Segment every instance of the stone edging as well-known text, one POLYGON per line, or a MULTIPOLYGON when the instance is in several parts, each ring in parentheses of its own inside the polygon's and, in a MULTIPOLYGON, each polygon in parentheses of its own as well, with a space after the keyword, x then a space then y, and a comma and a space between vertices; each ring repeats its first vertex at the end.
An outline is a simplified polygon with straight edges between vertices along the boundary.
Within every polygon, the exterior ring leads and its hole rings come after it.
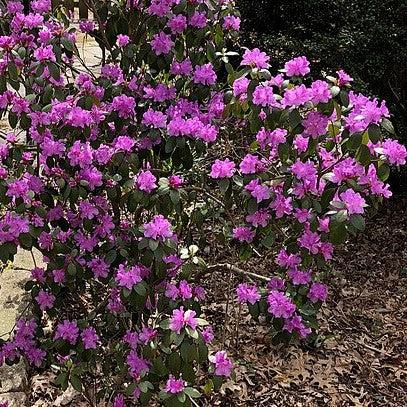
MULTIPOLYGON (((7 339, 7 335, 13 328, 17 319, 27 305, 27 297, 24 289, 24 285, 30 275, 27 269, 34 268, 34 263, 31 253, 26 251, 20 250, 15 257, 13 267, 7 268, 0 274, 0 335, 3 339, 7 339)), ((24 362, 20 361, 17 365, 9 366, 5 365, 0 368, 0 401, 9 401, 9 407, 23 407, 27 406, 28 377, 27 372, 27 368, 24 362)), ((41 255, 37 252, 35 255, 37 265, 42 266, 41 255)))

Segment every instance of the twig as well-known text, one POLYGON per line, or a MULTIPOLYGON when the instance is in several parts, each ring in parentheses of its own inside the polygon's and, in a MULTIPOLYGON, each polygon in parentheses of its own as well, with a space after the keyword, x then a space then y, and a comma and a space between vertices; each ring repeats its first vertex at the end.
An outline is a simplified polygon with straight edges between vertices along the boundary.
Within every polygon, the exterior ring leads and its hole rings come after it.
POLYGON ((98 22, 100 32, 106 47, 111 53, 112 49, 112 48, 106 35, 103 22, 97 10, 97 8, 94 1, 92 0, 84 0, 87 5, 92 11, 98 22))
POLYGON ((205 189, 200 187, 186 187, 185 190, 189 192, 193 191, 202 193, 207 196, 215 202, 217 203, 225 209, 226 209, 225 204, 220 200, 216 197, 210 193, 205 189))
POLYGON ((222 339, 222 348, 224 348, 226 337, 227 330, 229 319, 229 314, 230 296, 230 292, 232 276, 232 272, 229 268, 229 275, 227 287, 227 291, 226 296, 227 294, 226 302, 225 313, 223 330, 222 339))
POLYGON ((209 266, 205 269, 203 274, 205 274, 211 271, 216 270, 223 269, 228 270, 234 273, 251 277, 260 280, 267 282, 269 282, 271 279, 265 276, 260 275, 252 272, 246 271, 228 263, 221 263, 209 266))
POLYGON ((3 333, 0 337, 11 336, 13 333, 16 327, 19 320, 23 317, 26 312, 30 307, 32 304, 31 300, 30 302, 27 303, 25 307, 20 314, 16 320, 13 326, 9 332, 3 333))
POLYGON ((360 342, 364 347, 368 349, 377 353, 379 353, 385 355, 389 357, 392 357, 392 355, 385 351, 372 346, 362 342, 360 342))

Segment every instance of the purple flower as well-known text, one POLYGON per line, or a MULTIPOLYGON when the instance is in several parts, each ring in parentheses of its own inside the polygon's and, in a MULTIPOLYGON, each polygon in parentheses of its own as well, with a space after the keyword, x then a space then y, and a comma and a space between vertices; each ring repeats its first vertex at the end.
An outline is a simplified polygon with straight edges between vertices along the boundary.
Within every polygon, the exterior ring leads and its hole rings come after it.
POLYGON ((285 288, 285 281, 281 278, 277 277, 273 277, 268 283, 267 285, 267 289, 271 291, 283 291, 285 288))
POLYGON ((248 87, 250 83, 250 81, 249 79, 245 77, 242 77, 234 81, 233 86, 233 93, 235 97, 237 97, 241 95, 246 95, 248 87))
POLYGON ((113 401, 113 407, 125 407, 125 400, 123 395, 121 394, 117 394, 119 395, 116 395, 113 401))
POLYGON ((225 351, 218 351, 214 356, 210 356, 209 359, 215 366, 215 374, 218 376, 222 376, 229 377, 233 368, 233 363, 229 360, 225 351))
POLYGON ((96 258, 91 260, 87 265, 91 268, 95 278, 106 278, 108 275, 109 269, 109 265, 102 259, 96 258))
POLYGON ((82 331, 81 336, 84 346, 85 349, 96 349, 97 346, 99 341, 99 337, 96 332, 96 330, 92 327, 87 327, 82 331))
POLYGON ((354 214, 362 214, 364 213, 364 209, 367 205, 365 200, 364 199, 359 193, 355 192, 351 189, 349 189, 339 195, 341 200, 345 205, 349 215, 354 214))
POLYGON ((285 249, 281 249, 276 258, 276 262, 279 266, 287 268, 294 268, 300 264, 301 263, 301 259, 300 255, 296 254, 288 254, 285 249))
POLYGON ((170 72, 173 75, 179 75, 186 76, 191 74, 192 70, 192 64, 191 62, 188 58, 184 60, 179 62, 176 60, 173 61, 171 65, 170 72))
POLYGON ((130 43, 130 38, 126 35, 120 34, 117 36, 117 40, 116 43, 118 47, 124 47, 130 43))
POLYGON ((174 236, 174 234, 171 230, 171 225, 169 221, 162 215, 155 215, 150 222, 143 225, 144 229, 144 237, 155 239, 153 240, 170 238, 174 236))
POLYGON ((245 242, 250 243, 252 242, 255 236, 255 232, 251 229, 249 227, 241 226, 233 229, 233 237, 241 242, 245 242))
POLYGON ((191 329, 195 330, 198 324, 197 320, 195 319, 195 315, 196 315, 195 311, 191 310, 184 311, 184 309, 182 306, 178 309, 175 309, 170 320, 170 329, 175 332, 179 334, 182 328, 188 325, 191 329))
POLYGON ((240 28, 241 19, 238 17, 231 15, 229 15, 224 18, 223 27, 224 29, 229 30, 233 30, 238 31, 240 28))
POLYGON ((341 86, 347 85, 354 80, 353 79, 353 78, 347 74, 344 70, 340 70, 336 72, 338 76, 338 85, 341 86))
POLYGON ((65 340, 71 344, 74 345, 76 342, 79 335, 79 330, 77 326, 77 322, 74 320, 75 321, 64 320, 63 322, 58 324, 55 335, 55 339, 61 339, 65 340))
POLYGON ((189 25, 193 27, 199 28, 203 28, 206 26, 207 22, 206 14, 201 12, 196 11, 191 17, 189 21, 189 25))
POLYGON ((170 187, 176 189, 180 188, 183 184, 184 181, 183 180, 181 176, 175 175, 173 175, 168 178, 169 184, 170 187))
POLYGON ((319 80, 315 81, 311 84, 311 89, 312 101, 314 104, 323 103, 327 103, 332 97, 332 95, 329 89, 329 86, 325 81, 319 80))
POLYGON ((173 16, 168 22, 167 25, 171 30, 173 34, 179 34, 183 32, 186 29, 187 25, 187 21, 186 17, 181 14, 173 16))
POLYGON ((228 178, 232 177, 235 171, 235 163, 227 158, 225 160, 221 160, 217 159, 214 163, 211 168, 210 177, 215 179, 220 178, 228 178))
POLYGON ((396 140, 386 139, 382 145, 383 154, 387 157, 390 163, 394 165, 405 165, 407 156, 407 150, 405 146, 400 144, 396 140))
POLYGON ((267 210, 262 209, 258 211, 257 211, 252 214, 246 216, 246 221, 250 223, 255 227, 262 226, 262 227, 266 227, 270 218, 270 215, 267 210))
POLYGON ((309 250, 309 252, 313 254, 317 254, 319 252, 320 246, 320 238, 319 234, 310 230, 305 230, 301 236, 297 240, 300 246, 308 250, 309 250))
POLYGON ((208 326, 202 330, 202 336, 205 342, 205 343, 209 343, 213 341, 214 337, 213 328, 210 326, 208 326))
POLYGON ((185 381, 181 379, 175 379, 173 375, 170 375, 168 380, 167 381, 165 390, 167 393, 176 394, 181 393, 184 389, 186 385, 185 381))
POLYGON ((164 33, 165 32, 161 32, 159 33, 154 35, 154 36, 150 43, 153 50, 157 56, 161 55, 162 54, 168 54, 171 50, 174 45, 174 43, 171 38, 171 36, 164 33))
POLYGON ((143 327, 139 335, 139 340, 142 344, 146 345, 154 339, 157 335, 157 330, 150 327, 143 327))
POLYGON ((311 329, 304 325, 302 321, 302 317, 295 314, 292 318, 284 320, 284 324, 283 329, 291 333, 291 332, 295 331, 299 334, 301 338, 305 338, 306 337, 311 333, 311 329))
POLYGON ((179 295, 179 290, 175 284, 167 283, 165 292, 165 296, 170 299, 174 301, 179 295))
POLYGON ((250 191, 252 197, 256 198, 257 203, 270 199, 270 189, 268 186, 260 184, 258 179, 254 179, 248 184, 245 187, 246 190, 250 191))
POLYGON ((249 66, 254 67, 260 69, 265 69, 269 67, 268 61, 269 63, 270 58, 271 57, 267 56, 265 52, 261 52, 258 48, 256 48, 252 50, 247 49, 244 54, 241 63, 242 66, 249 66))
POLYGON ((318 112, 310 112, 303 121, 304 130, 303 135, 308 136, 313 138, 317 138, 322 135, 325 135, 327 131, 327 127, 330 119, 326 116, 318 112))
POLYGON ((246 283, 243 283, 238 285, 236 292, 238 299, 239 303, 245 303, 247 302, 253 305, 258 301, 259 301, 261 297, 256 286, 254 285, 250 285, 246 283))
POLYGON ((288 274, 294 286, 295 285, 303 285, 308 284, 311 280, 311 273, 308 271, 302 271, 295 269, 288 271, 288 274))
POLYGON ((37 48, 34 52, 34 57, 39 61, 54 61, 55 63, 56 59, 55 54, 54 54, 52 45, 47 45, 49 46, 41 47, 37 48))
POLYGON ((83 20, 79 22, 79 29, 84 33, 88 33, 94 30, 94 25, 93 21, 85 20, 83 20))
POLYGON ((196 66, 195 69, 193 77, 194 83, 199 84, 207 85, 211 85, 215 84, 217 77, 215 72, 211 63, 206 63, 208 64, 200 65, 196 66))
POLYGON ((325 284, 314 282, 316 283, 313 283, 308 293, 308 298, 314 303, 319 302, 317 301, 325 302, 328 294, 328 289, 326 285, 325 284))
POLYGON ((268 304, 269 306, 268 311, 274 316, 278 318, 289 318, 295 312, 296 308, 295 304, 287 297, 281 292, 274 291, 269 294, 268 299, 268 304))
POLYGON ((264 107, 270 106, 274 107, 273 106, 277 107, 279 105, 278 104, 274 96, 274 92, 272 87, 270 86, 266 86, 260 85, 255 88, 255 89, 253 93, 253 103, 256 105, 264 107))
POLYGON ((166 126, 167 116, 163 113, 159 111, 156 111, 151 108, 149 108, 143 115, 142 124, 156 128, 165 128, 166 126))
POLYGON ((184 300, 192 298, 193 294, 192 292, 192 288, 189 283, 185 280, 181 280, 179 284, 179 291, 180 295, 184 300))
POLYGON ((136 178, 136 184, 138 188, 139 189, 147 193, 151 193, 153 190, 157 188, 156 180, 157 180, 155 176, 149 171, 145 171, 140 171, 136 178))
POLYGON ((264 167, 258 157, 251 154, 247 154, 243 159, 240 164, 239 168, 243 175, 244 174, 254 174, 256 173, 264 167))
POLYGON ((119 287, 123 287, 129 289, 127 290, 131 290, 135 285, 142 281, 141 272, 140 267, 136 266, 130 268, 130 269, 126 270, 125 265, 121 264, 118 269, 118 271, 115 279, 119 287))
POLYGON ((53 307, 55 300, 55 296, 43 290, 41 290, 35 298, 41 310, 44 311, 53 307))
POLYGON ((143 358, 139 356, 135 350, 131 350, 127 357, 126 361, 128 366, 129 366, 129 370, 132 375, 132 376, 136 377, 149 370, 149 363, 143 358))
POLYGON ((116 150, 120 150, 126 152, 131 152, 131 151, 136 143, 131 137, 127 136, 119 136, 114 140, 113 145, 116 150))
POLYGON ((119 117, 122 118, 129 118, 133 116, 135 107, 135 102, 134 98, 126 95, 120 95, 114 97, 111 105, 113 111, 117 111, 119 117))
POLYGON ((310 71, 309 64, 309 62, 305 56, 301 56, 293 59, 285 63, 285 68, 287 76, 291 77, 292 76, 303 76, 307 75, 310 71))

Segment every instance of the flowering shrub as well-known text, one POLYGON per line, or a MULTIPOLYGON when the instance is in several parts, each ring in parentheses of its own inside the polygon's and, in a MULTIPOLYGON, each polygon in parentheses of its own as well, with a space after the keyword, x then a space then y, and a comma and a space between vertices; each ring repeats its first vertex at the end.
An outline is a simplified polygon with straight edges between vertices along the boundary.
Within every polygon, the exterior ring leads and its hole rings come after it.
POLYGON ((117 407, 130 400, 146 405, 156 399, 169 406, 190 405, 202 392, 217 390, 232 371, 232 364, 224 350, 207 350, 215 334, 204 318, 202 306, 206 291, 196 281, 205 273, 221 267, 267 282, 263 287, 246 281, 236 288, 238 301, 247 304, 253 317, 266 319, 275 342, 308 337, 316 328, 316 313, 327 295, 327 286, 317 281, 317 273, 332 257, 335 244, 346 242, 347 234, 363 230, 365 210, 391 194, 385 182, 390 164, 405 165, 406 149, 387 137, 392 130, 385 104, 348 91, 351 79, 345 72, 313 82, 307 78, 311 66, 305 57, 294 58, 274 77, 268 70, 269 56, 257 49, 245 51, 239 67, 234 63, 237 53, 226 51, 240 25, 232 1, 158 0, 120 3, 92 2, 97 24, 107 20, 106 28, 82 21, 80 29, 95 37, 109 53, 99 73, 80 66, 74 30, 60 10, 55 18, 48 0, 31 1, 31 13, 23 16, 21 3, 9 1, 2 17, 10 27, 11 35, 0 37, 0 108, 12 128, 0 146, 0 198, 4 208, 0 222, 0 257, 3 263, 13 258, 19 246, 28 250, 39 249, 47 267, 35 267, 26 288, 34 303, 34 319, 21 319, 12 338, 1 346, 0 362, 13 363, 23 356, 34 366, 58 368, 57 384, 66 389, 69 383, 91 400, 110 400, 117 407), (203 233, 210 227, 227 248, 238 244, 242 263, 254 253, 276 260, 270 278, 229 265, 210 265, 197 255, 198 248, 207 242, 203 233))

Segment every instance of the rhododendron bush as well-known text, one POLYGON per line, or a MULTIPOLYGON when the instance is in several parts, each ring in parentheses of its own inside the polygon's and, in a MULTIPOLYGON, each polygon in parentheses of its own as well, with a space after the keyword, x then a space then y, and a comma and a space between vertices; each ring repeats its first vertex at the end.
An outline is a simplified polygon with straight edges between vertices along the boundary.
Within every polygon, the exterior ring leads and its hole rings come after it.
POLYGON ((85 66, 78 52, 75 28, 62 8, 52 14, 49 0, 31 1, 31 14, 23 15, 21 3, 8 1, 1 18, 10 35, 0 36, 0 111, 12 130, 3 133, 0 148, 0 258, 4 263, 13 259, 18 247, 28 250, 38 249, 43 254, 45 267, 35 266, 26 287, 32 298, 33 318, 21 317, 9 341, 1 343, 0 362, 13 363, 24 357, 32 366, 58 370, 57 384, 66 389, 69 383, 88 398, 122 406, 128 403, 163 403, 170 406, 197 404, 194 399, 218 389, 234 368, 226 352, 209 343, 214 339, 213 330, 205 319, 205 290, 199 283, 213 269, 239 273, 242 281, 236 288, 236 300, 246 304, 254 319, 268 324, 273 343, 299 339, 312 340, 317 328, 316 313, 327 296, 327 288, 317 277, 334 254, 334 247, 364 228, 364 213, 392 194, 385 182, 391 165, 405 165, 406 149, 391 138, 392 128, 385 104, 350 91, 352 78, 343 71, 313 82, 309 77, 311 66, 305 56, 292 59, 277 74, 269 71, 269 56, 257 49, 235 52, 240 20, 232 2, 225 0, 173 0, 89 2, 96 19, 81 22, 78 29, 95 38, 107 54, 99 71, 85 66), (217 239, 232 263, 212 264, 210 256, 201 254, 217 239), (245 264, 253 255, 258 264, 270 258, 276 265, 263 276, 245 264))

